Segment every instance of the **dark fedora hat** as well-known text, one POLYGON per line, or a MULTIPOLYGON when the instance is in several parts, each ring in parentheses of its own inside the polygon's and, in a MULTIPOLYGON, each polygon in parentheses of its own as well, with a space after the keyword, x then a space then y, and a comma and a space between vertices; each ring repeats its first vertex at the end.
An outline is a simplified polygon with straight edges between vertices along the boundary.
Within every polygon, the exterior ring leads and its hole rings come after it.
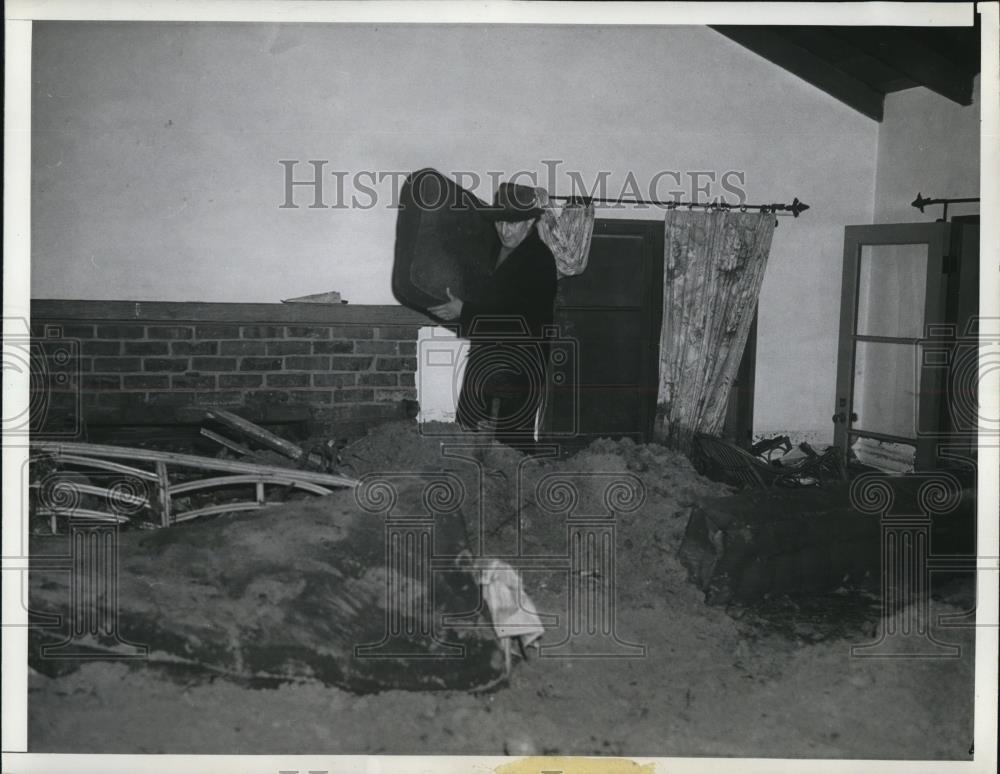
POLYGON ((474 210, 490 222, 502 221, 515 222, 536 218, 543 213, 548 197, 544 190, 511 183, 499 184, 492 204, 486 204, 471 192, 458 186, 454 181, 432 168, 423 168, 409 175, 404 184, 409 205, 425 211, 436 211, 447 209, 455 211, 474 210))
POLYGON ((534 188, 523 185, 505 182, 499 184, 492 205, 482 207, 479 211, 487 219, 491 221, 518 222, 532 219, 540 216, 544 211, 539 200, 539 195, 534 188))

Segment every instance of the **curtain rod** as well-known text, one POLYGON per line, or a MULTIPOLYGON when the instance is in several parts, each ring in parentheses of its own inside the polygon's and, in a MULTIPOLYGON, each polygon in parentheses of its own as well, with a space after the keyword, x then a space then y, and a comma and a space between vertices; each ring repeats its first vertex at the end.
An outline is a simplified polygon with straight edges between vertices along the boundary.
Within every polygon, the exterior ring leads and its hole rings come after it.
POLYGON ((726 210, 759 210, 763 212, 790 212, 796 219, 802 211, 810 209, 809 205, 802 202, 796 197, 791 204, 780 203, 764 204, 746 204, 736 205, 723 202, 702 202, 668 201, 618 198, 618 199, 588 197, 583 196, 550 195, 550 199, 574 202, 591 203, 659 206, 671 209, 681 207, 726 210))
POLYGON ((911 207, 918 208, 922 214, 925 206, 937 204, 943 204, 942 220, 947 221, 948 205, 952 203, 964 203, 981 202, 980 197, 948 198, 924 198, 919 191, 916 199, 911 203, 911 207))

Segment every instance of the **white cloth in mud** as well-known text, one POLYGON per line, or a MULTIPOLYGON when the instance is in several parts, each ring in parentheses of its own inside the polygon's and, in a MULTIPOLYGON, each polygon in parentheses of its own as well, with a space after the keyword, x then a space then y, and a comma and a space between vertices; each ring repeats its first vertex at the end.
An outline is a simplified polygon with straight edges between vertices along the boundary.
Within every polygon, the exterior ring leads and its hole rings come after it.
POLYGON ((544 635, 544 629, 533 602, 523 590, 522 581, 517 571, 501 560, 493 559, 479 573, 479 582, 483 587, 483 596, 489 608, 495 632, 499 639, 520 637, 525 647, 544 635))

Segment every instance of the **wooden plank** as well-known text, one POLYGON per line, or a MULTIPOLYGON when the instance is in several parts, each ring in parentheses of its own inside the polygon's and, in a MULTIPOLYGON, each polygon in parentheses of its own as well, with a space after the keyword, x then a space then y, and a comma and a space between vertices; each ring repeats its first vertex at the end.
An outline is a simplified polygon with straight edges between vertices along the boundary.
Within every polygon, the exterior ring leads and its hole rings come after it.
POLYGON ((212 440, 226 448, 243 456, 251 454, 250 449, 223 436, 205 428, 201 428, 200 434, 212 440))
POLYGON ((206 417, 215 420, 240 433, 296 461, 304 460, 311 465, 325 468, 325 461, 321 456, 314 454, 308 454, 300 447, 246 419, 226 410, 213 408, 206 411, 206 417))
POLYGON ((319 293, 296 297, 288 299, 282 299, 282 304, 297 303, 314 303, 337 304, 346 303, 342 298, 340 292, 336 291, 329 291, 327 292, 319 293))
POLYGON ((169 527, 171 522, 170 493, 170 487, 166 461, 157 461, 155 466, 158 482, 158 489, 160 517, 162 527, 169 527))
MULTIPOLYGON (((227 410, 217 408, 213 408, 206 411, 206 418, 211 419, 244 436, 260 444, 276 451, 293 460, 298 461, 306 457, 306 453, 301 447, 227 410)), ((322 460, 316 457, 316 461, 322 464, 322 460)))
POLYGON ((148 481, 154 482, 158 480, 156 475, 148 471, 101 459, 96 459, 90 455, 66 453, 59 453, 60 462, 82 465, 118 473, 148 481))
MULTIPOLYGON (((225 460, 168 452, 162 452, 136 448, 74 442, 39 442, 31 443, 32 450, 50 454, 58 459, 67 456, 86 464, 91 458, 97 467, 103 462, 102 458, 157 462, 161 461, 174 465, 204 470, 214 470, 255 474, 269 474, 274 477, 284 477, 331 486, 352 488, 358 486, 359 481, 344 476, 276 466, 254 464, 232 460, 225 460)), ((134 469, 128 468, 130 474, 137 475, 134 469)), ((150 477, 149 472, 144 472, 145 477, 150 477)))
POLYGON ((126 504, 147 507, 150 505, 148 499, 144 497, 129 494, 126 492, 118 490, 113 491, 109 488, 69 481, 56 483, 56 487, 65 486, 76 492, 103 497, 110 501, 118 501, 126 504))
POLYGON ((865 115, 878 121, 882 121, 884 94, 833 66, 830 62, 795 44, 777 32, 763 27, 735 26, 712 26, 716 31, 775 64, 794 74, 865 115))
POLYGON ((92 509, 76 508, 53 508, 41 507, 35 512, 41 516, 50 515, 50 526, 55 534, 57 533, 55 521, 57 517, 72 518, 84 518, 100 522, 115 523, 127 523, 129 518, 120 514, 110 514, 92 509))

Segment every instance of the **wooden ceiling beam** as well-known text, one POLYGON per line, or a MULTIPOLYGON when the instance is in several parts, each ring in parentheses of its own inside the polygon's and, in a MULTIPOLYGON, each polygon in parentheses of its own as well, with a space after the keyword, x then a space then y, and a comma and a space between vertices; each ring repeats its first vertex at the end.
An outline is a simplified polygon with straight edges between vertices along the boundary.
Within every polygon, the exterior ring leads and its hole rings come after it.
POLYGON ((974 27, 954 27, 934 28, 910 27, 906 28, 907 35, 938 54, 967 75, 972 76, 980 72, 981 33, 980 15, 976 14, 974 27))
POLYGON ((712 27, 718 32, 773 63, 787 70, 863 114, 880 122, 883 117, 884 94, 852 76, 835 67, 831 63, 766 27, 736 26, 725 25, 712 27))
POLYGON ((908 78, 961 105, 972 104, 973 76, 936 51, 923 44, 905 29, 871 28, 858 27, 852 31, 852 42, 876 58, 902 73, 908 78))
POLYGON ((906 78, 904 74, 890 65, 874 57, 866 51, 854 45, 849 38, 851 28, 790 26, 777 29, 777 33, 829 62, 833 66, 860 80, 879 92, 888 93, 897 89, 886 87, 889 83, 907 82, 910 87, 918 84, 906 78))

